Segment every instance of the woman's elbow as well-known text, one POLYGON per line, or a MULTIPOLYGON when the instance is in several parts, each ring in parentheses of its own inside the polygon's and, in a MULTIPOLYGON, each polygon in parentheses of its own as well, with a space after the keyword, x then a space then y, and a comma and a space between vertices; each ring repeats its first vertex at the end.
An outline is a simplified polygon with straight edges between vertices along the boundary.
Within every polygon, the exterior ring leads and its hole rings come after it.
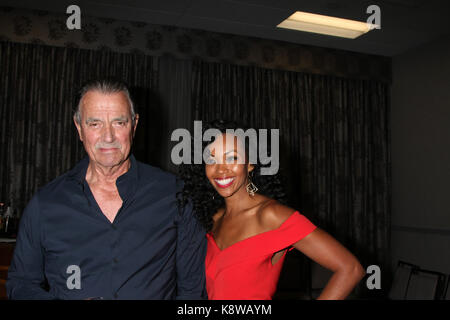
POLYGON ((358 283, 366 274, 365 270, 356 258, 352 259, 349 260, 351 261, 346 261, 342 263, 338 269, 336 271, 344 276, 348 279, 350 279, 350 278, 355 281, 354 282, 358 283))
POLYGON ((349 264, 346 268, 346 273, 350 275, 351 277, 355 279, 356 282, 358 282, 362 280, 366 274, 365 270, 359 262, 360 261, 355 260, 355 261, 349 264))

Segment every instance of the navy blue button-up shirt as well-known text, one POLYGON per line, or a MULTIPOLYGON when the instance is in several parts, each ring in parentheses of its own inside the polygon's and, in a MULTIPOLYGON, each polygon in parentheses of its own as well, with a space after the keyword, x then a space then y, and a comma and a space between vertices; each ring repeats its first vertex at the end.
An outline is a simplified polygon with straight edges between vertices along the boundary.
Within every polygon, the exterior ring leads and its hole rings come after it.
POLYGON ((13 259, 8 274, 7 291, 9 299, 176 299, 203 299, 205 281, 204 272, 204 261, 206 250, 205 232, 195 218, 191 206, 180 212, 176 204, 176 192, 180 189, 175 176, 159 169, 139 162, 130 155, 131 165, 130 170, 118 178, 116 184, 123 203, 112 224, 102 213, 85 179, 89 159, 85 158, 70 171, 51 182, 36 193, 22 215, 13 259), (45 278, 48 282, 49 292, 42 288, 45 278))

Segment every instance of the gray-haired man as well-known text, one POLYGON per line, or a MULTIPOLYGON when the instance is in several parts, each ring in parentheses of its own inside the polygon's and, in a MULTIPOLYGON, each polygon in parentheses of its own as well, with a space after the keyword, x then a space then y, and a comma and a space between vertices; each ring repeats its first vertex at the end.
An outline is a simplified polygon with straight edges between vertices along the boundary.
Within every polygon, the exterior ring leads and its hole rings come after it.
POLYGON ((204 259, 206 247, 204 232, 194 217, 190 207, 179 213, 176 202, 176 192, 182 187, 177 184, 175 176, 139 162, 130 153, 132 142, 139 118, 135 111, 127 87, 120 82, 108 80, 97 80, 86 84, 81 90, 79 104, 73 119, 88 156, 70 171, 55 179, 36 193, 28 205, 21 219, 15 252, 8 275, 7 290, 9 299, 201 299, 204 291, 204 259), (50 290, 44 290, 42 286, 46 279, 50 290))

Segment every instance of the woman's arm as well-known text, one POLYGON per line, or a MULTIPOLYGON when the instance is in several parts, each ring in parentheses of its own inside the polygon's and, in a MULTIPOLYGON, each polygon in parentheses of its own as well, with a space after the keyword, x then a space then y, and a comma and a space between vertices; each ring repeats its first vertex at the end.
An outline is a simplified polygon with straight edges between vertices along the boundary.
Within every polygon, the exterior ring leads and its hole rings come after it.
POLYGON ((334 272, 323 291, 317 299, 320 300, 336 300, 345 299, 359 282, 365 275, 365 271, 355 256, 351 253, 342 245, 330 235, 318 228, 310 234, 293 245, 297 249, 317 263, 334 272))
MULTIPOLYGON (((365 271, 355 256, 329 234, 317 227, 313 232, 297 242, 293 246, 311 259, 334 273, 328 282, 318 299, 327 299, 332 300, 345 299, 359 282, 365 275, 365 271)), ((263 230, 271 230, 280 226, 285 220, 291 216, 294 210, 277 202, 270 202, 262 209, 260 217, 260 223, 263 227, 263 230)))

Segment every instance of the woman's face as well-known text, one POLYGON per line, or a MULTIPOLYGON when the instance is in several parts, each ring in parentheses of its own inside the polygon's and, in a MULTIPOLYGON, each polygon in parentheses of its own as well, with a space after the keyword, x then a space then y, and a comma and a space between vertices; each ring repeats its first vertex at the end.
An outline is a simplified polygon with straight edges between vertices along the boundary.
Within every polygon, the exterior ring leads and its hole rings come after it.
POLYGON ((236 136, 228 134, 222 134, 216 138, 214 142, 208 145, 209 156, 205 168, 207 178, 220 195, 225 198, 229 197, 239 192, 246 192, 246 189, 248 173, 253 170, 253 165, 247 163, 245 153, 245 147, 236 136))

